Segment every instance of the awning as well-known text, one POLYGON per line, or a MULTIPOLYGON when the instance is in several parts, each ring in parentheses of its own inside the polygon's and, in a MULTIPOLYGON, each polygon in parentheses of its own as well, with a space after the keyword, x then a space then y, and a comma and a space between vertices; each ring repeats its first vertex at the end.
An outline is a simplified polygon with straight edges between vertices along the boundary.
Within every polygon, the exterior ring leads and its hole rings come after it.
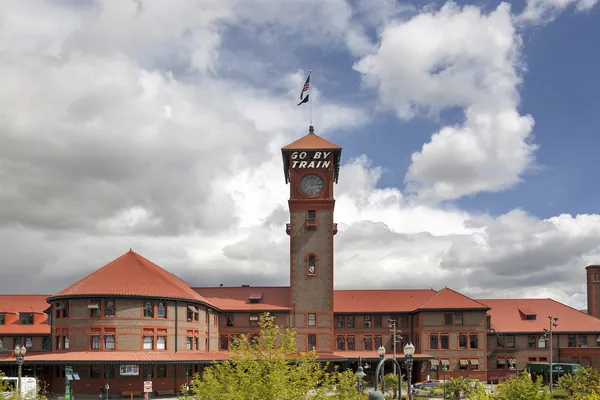
POLYGON ((447 359, 442 359, 441 362, 441 364, 445 366, 449 366, 449 360, 447 359))
POLYGON ((258 321, 259 317, 257 316, 250 316, 250 321, 258 321))
POLYGON ((431 365, 435 367, 439 365, 439 360, 435 359, 431 359, 433 360, 429 360, 431 361, 431 365))
POLYGON ((460 359, 460 365, 464 366, 468 365, 468 360, 466 359, 460 359))
POLYGON ((262 292, 252 292, 249 297, 250 300, 258 300, 262 299, 263 295, 262 292))
POLYGON ((470 359, 471 366, 472 365, 479 365, 479 360, 477 359, 470 359))
POLYGON ((98 301, 100 300, 96 300, 94 301, 90 301, 90 302, 87 307, 89 308, 87 309, 99 309, 100 302, 98 301))
POLYGON ((198 311, 194 306, 190 305, 188 305, 188 309, 193 312, 196 313, 198 313, 198 311))
POLYGON ((499 365, 503 365, 506 364, 506 359, 502 358, 498 358, 497 361, 499 365))

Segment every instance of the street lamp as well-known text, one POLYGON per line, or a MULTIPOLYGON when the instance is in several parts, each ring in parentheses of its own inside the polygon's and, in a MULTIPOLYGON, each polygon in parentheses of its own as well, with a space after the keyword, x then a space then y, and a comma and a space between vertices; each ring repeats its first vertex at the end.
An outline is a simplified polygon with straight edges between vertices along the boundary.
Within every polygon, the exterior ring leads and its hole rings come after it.
POLYGON ((366 376, 366 372, 365 374, 362 366, 359 366, 357 371, 355 374, 355 375, 357 379, 357 390, 360 395, 361 392, 361 379, 362 379, 366 376))
MULTIPOLYGON (((384 346, 382 345, 378 348, 378 353, 381 361, 382 360, 383 360, 386 350, 384 346)), ((384 368, 381 369, 381 374, 380 378, 376 376, 376 379, 381 379, 382 387, 382 392, 385 393, 384 373, 384 368)))
POLYGON ((550 393, 554 392, 553 391, 553 343, 552 345, 553 327, 558 327, 558 318, 550 316, 548 316, 549 322, 549 330, 544 328, 544 337, 549 337, 549 370, 550 368, 549 375, 550 379, 549 383, 550 393))
POLYGON ((186 393, 189 393, 189 366, 186 366, 185 377, 186 375, 186 393))
POLYGON ((412 390, 411 375, 412 371, 413 357, 415 351, 415 347, 410 342, 403 348, 407 370, 408 395, 408 400, 412 400, 412 390))
POLYGON ((16 359, 18 366, 18 388, 19 398, 21 395, 21 384, 22 370, 22 366, 24 361, 24 357, 26 353, 27 350, 26 350, 25 346, 21 346, 17 345, 15 348, 15 353, 16 359))

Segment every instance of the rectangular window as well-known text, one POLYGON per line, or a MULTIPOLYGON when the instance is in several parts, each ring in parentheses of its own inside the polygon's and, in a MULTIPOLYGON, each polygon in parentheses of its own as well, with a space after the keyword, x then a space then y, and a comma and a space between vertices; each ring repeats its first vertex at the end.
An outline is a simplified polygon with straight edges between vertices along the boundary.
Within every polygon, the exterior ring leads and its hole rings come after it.
POLYGON ((196 337, 194 339, 194 350, 199 350, 199 339, 200 338, 196 337))
POLYGON ((157 339, 157 350, 166 350, 166 341, 167 337, 165 336, 158 336, 157 339))
POLYGON ((355 336, 348 336, 347 339, 347 344, 348 350, 355 350, 355 336))
POLYGON ((115 317, 115 301, 113 300, 104 300, 104 317, 115 317))
POLYGON ((91 365, 90 368, 90 378, 93 379, 97 379, 101 378, 101 371, 102 373, 101 365, 91 365))
POLYGON ((488 315, 486 317, 486 330, 491 330, 491 317, 492 316, 488 315))
POLYGON ((69 340, 68 336, 62 336, 63 344, 63 349, 67 350, 68 348, 69 350, 69 340))
POLYGON ((354 316, 348 316, 347 319, 347 327, 350 328, 354 328, 355 326, 355 320, 354 316))
POLYGON ((90 337, 91 345, 91 349, 94 350, 99 350, 101 347, 100 335, 91 335, 90 337))
POLYGON ((257 327, 259 322, 259 319, 258 314, 251 314, 250 317, 250 326, 253 327, 257 327))
POLYGON ((223 350, 228 350, 229 344, 228 336, 226 335, 220 335, 220 349, 223 350))
POLYGON ((479 360, 477 359, 470 359, 470 366, 471 370, 478 370, 479 368, 479 360))
POLYGON ((308 210, 307 213, 307 218, 310 219, 316 219, 316 211, 314 210, 308 210))
POLYGON ((55 338, 55 346, 56 350, 60 350, 61 348, 61 340, 59 335, 56 335, 55 338))
POLYGON ((505 369, 507 364, 506 361, 506 359, 502 358, 498 358, 496 362, 496 368, 499 369, 505 369))
POLYGON ((148 301, 144 303, 144 317, 147 318, 154 318, 154 304, 150 301, 148 301))
POLYGON ((382 346, 382 337, 381 335, 377 335, 374 337, 374 341, 375 349, 377 349, 382 346))
POLYGON ((372 321, 371 316, 365 316, 364 319, 364 327, 367 328, 371 328, 372 326, 372 321))
POLYGON ((308 326, 316 326, 316 314, 312 313, 310 314, 308 314, 308 326))
POLYGON ((505 347, 510 348, 514 348, 515 346, 515 336, 513 335, 509 335, 505 336, 505 347))
POLYGON ((153 378, 154 374, 154 369, 152 365, 144 365, 143 368, 143 377, 146 379, 150 380, 150 378, 153 378))
POLYGON ((115 374, 114 366, 112 365, 104 365, 104 375, 105 379, 110 379, 114 378, 115 374))
POLYGON ((0 313, 0 325, 5 325, 6 321, 6 313, 2 312, 4 313, 0 313))
POLYGON ((547 357, 539 357, 538 360, 540 362, 547 362, 547 357))
POLYGON ((104 349, 107 350, 114 350, 115 348, 115 336, 113 335, 104 335, 104 349))
POLYGON ((192 350, 193 348, 193 337, 187 337, 186 348, 188 350, 192 350))
POLYGON ((367 350, 373 350, 373 337, 371 336, 364 336, 364 349, 367 350))
POLYGON ((340 328, 344 328, 345 326, 345 317, 343 316, 338 316, 337 319, 337 327, 340 328))
POLYGON ((20 324, 23 325, 33 325, 34 323, 34 314, 32 313, 21 313, 19 314, 20 318, 20 324))
POLYGON ((453 325, 453 314, 451 313, 445 313, 444 316, 445 321, 445 325, 453 325))
POLYGON ((545 348, 546 346, 546 339, 544 335, 541 335, 539 338, 538 343, 538 347, 541 348, 545 348))
POLYGON ((135 376, 139 375, 139 366, 137 365, 120 365, 120 375, 123 376, 135 376))
POLYGON ((535 357, 528 357, 528 361, 531 362, 536 362, 537 360, 537 358, 535 357))
POLYGON ((167 366, 165 365, 158 365, 157 368, 157 377, 160 378, 166 378, 167 376, 167 366))
POLYGON ((33 346, 32 338, 30 337, 25 337, 25 346, 27 349, 31 349, 33 346))
POLYGON ((345 337, 343 336, 338 336, 337 339, 337 350, 345 350, 345 337))
POLYGON ((401 315, 400 320, 400 327, 404 328, 408 328, 409 326, 409 316, 407 315, 401 315))
MULTIPOLYGON (((42 342, 42 350, 45 351, 51 351, 51 342, 50 337, 43 337, 42 342)), ((1 339, 0 341, 0 348, 1 346, 1 339)))
POLYGON ((472 349, 478 349, 478 335, 475 333, 471 333, 469 336, 469 348, 472 349))
POLYGON ((439 338, 438 334, 430 334, 430 339, 429 348, 433 350, 437 350, 438 348, 438 338, 439 338))
POLYGON ((226 326, 229 327, 233 327, 234 325, 234 316, 232 315, 226 315, 226 326))
POLYGON ((88 308, 90 309, 90 317, 94 318, 98 318, 101 316, 100 301, 96 300, 93 300, 88 304, 88 308))
POLYGON ((468 366, 468 359, 459 359, 459 369, 462 370, 466 370, 468 366))
POLYGON ((529 335, 528 338, 528 347, 531 348, 536 348, 537 346, 537 342, 538 338, 534 335, 529 335))
POLYGON ((466 349, 467 347, 467 334, 461 333, 459 333, 459 349, 466 349))
POLYGON ((316 349, 316 334, 308 334, 308 349, 309 351, 315 349, 316 349))
POLYGON ((148 335, 143 337, 143 349, 146 350, 153 350, 154 348, 154 337, 152 336, 148 336, 148 335))
POLYGON ((166 304, 163 302, 159 302, 157 308, 157 318, 167 319, 167 311, 166 304))
POLYGON ((579 335, 578 337, 579 347, 586 347, 587 345, 587 336, 585 335, 579 335))
POLYGON ((449 349, 449 334, 447 333, 443 333, 441 334, 440 335, 440 348, 445 350, 449 349))
POLYGON ((576 335, 570 334, 568 336, 568 347, 576 347, 576 335))
POLYGON ((377 315, 375 316, 374 317, 374 322, 375 328, 382 328, 382 317, 381 315, 377 315))
POLYGON ((454 324, 457 325, 463 325, 463 313, 455 313, 454 316, 454 324))

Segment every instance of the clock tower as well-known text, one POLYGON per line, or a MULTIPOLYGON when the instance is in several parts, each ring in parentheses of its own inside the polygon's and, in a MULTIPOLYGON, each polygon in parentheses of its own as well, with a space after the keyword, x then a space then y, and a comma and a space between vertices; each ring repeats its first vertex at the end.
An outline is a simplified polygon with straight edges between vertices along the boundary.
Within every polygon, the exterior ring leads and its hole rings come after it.
POLYGON ((307 135, 296 141, 282 148, 285 179, 290 185, 289 207, 290 221, 285 229, 290 237, 290 291, 292 310, 290 325, 297 330, 297 350, 310 350, 314 348, 319 352, 330 352, 335 349, 333 332, 334 326, 333 303, 334 275, 334 244, 333 237, 337 232, 337 226, 334 222, 334 184, 337 183, 341 156, 341 148, 315 134, 312 125, 307 135))

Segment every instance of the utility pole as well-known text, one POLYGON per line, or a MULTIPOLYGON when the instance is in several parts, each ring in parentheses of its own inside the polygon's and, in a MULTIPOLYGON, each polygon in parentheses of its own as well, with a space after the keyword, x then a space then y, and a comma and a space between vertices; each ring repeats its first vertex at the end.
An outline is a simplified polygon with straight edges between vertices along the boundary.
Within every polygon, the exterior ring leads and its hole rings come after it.
MULTIPOLYGON (((389 319, 389 325, 387 325, 391 328, 390 332, 392 332, 392 339, 394 359, 396 360, 397 352, 397 346, 398 340, 402 340, 401 335, 399 338, 397 334, 402 332, 397 329, 397 319, 393 319, 389 319)), ((394 374, 397 374, 396 365, 396 363, 394 363, 394 374)))
POLYGON ((550 393, 553 393, 553 327, 558 327, 558 318, 550 316, 548 316, 549 320, 549 330, 544 328, 544 336, 547 337, 549 336, 549 370, 550 368, 549 375, 549 383, 550 393))

